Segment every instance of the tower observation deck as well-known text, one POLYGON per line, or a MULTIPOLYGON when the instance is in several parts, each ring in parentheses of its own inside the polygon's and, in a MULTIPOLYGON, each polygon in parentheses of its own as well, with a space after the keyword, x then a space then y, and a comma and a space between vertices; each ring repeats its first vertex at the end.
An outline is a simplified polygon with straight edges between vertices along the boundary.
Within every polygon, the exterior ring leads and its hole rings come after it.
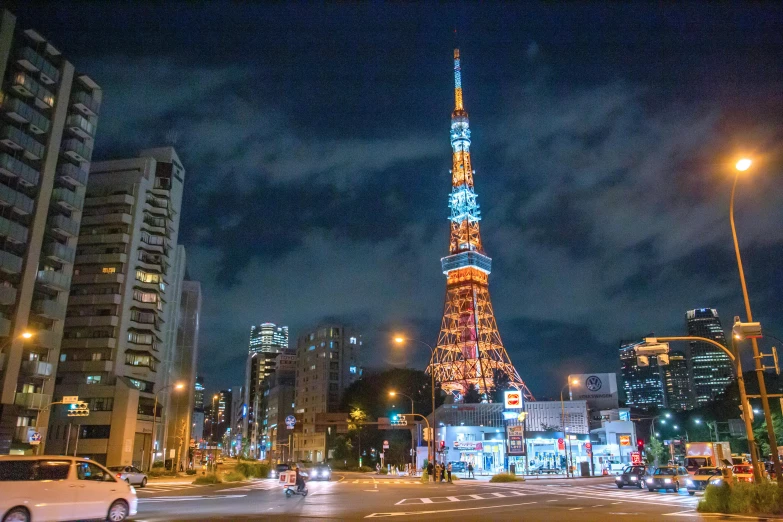
POLYGON ((497 379, 506 377, 510 387, 520 390, 529 401, 532 396, 511 362, 499 334, 488 290, 488 277, 491 271, 491 259, 483 250, 479 227, 481 217, 473 180, 474 172, 471 164, 469 119, 463 105, 460 58, 459 49, 454 50, 455 106, 451 119, 452 171, 452 188, 449 198, 450 218, 450 238, 449 255, 441 259, 442 269, 447 278, 444 312, 438 342, 427 370, 434 373, 435 378, 446 392, 464 394, 471 384, 483 394, 493 390, 497 379))

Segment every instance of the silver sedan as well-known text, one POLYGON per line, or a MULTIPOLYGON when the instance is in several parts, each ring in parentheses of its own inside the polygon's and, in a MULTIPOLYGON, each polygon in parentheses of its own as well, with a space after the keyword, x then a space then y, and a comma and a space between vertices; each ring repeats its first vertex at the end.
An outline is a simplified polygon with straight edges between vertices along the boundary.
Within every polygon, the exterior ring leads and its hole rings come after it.
POLYGON ((142 488, 146 486, 148 480, 146 474, 134 466, 113 466, 107 468, 114 473, 116 478, 132 485, 137 485, 142 488))

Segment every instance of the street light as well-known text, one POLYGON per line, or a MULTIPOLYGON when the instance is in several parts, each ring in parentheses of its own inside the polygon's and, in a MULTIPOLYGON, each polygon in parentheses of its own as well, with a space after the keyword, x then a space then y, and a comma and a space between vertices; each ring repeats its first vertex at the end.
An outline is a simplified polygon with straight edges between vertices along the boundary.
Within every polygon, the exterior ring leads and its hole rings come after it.
MULTIPOLYGON (((410 396, 393 390, 389 392, 389 397, 394 397, 398 395, 408 398, 411 402, 411 415, 415 414, 414 407, 414 399, 410 396)), ((415 457, 414 459, 415 451, 415 440, 413 434, 413 430, 411 433, 412 442, 411 447, 411 461, 413 465, 415 471, 415 457)))
MULTIPOLYGON (((156 426, 158 395, 162 392, 172 387, 177 390, 181 390, 186 386, 182 383, 172 383, 160 389, 155 393, 154 398, 153 418, 151 442, 151 450, 150 471, 154 464, 156 440, 156 426)), ((165 461, 165 454, 164 456, 164 463, 165 461)))
MULTIPOLYGON (((752 336, 751 340, 760 394, 766 422, 769 442, 777 481, 779 485, 783 487, 783 479, 775 434, 769 404, 764 376, 764 370, 761 359, 756 338, 752 336)), ((730 221, 739 274, 746 312, 747 322, 753 322, 752 314, 747 287, 745 279, 734 218, 734 205, 736 188, 740 173, 748 170, 752 164, 752 159, 742 158, 735 164, 736 172, 732 188, 730 202, 730 221)))
MULTIPOLYGON (((566 387, 573 385, 575 386, 579 384, 579 382, 576 378, 568 381, 563 387, 560 392, 561 412, 561 429, 562 427, 564 437, 567 437, 565 431, 566 431, 565 427, 564 418, 565 414, 564 409, 564 404, 563 393, 566 387)), ((570 474, 570 466, 567 461, 566 472, 567 470, 567 479, 570 474)), ((570 438, 568 438, 570 448, 570 438)), ((573 458, 571 452, 571 461, 573 458)), ((564 446, 564 453, 565 451, 565 444, 564 446)), ((570 463, 573 464, 573 462, 570 463)))
POLYGON ((404 336, 395 336, 394 341, 398 344, 403 344, 407 341, 416 342, 425 346, 430 349, 431 353, 430 365, 431 383, 431 395, 433 420, 428 448, 428 462, 434 465, 435 451, 435 430, 437 426, 436 420, 435 401, 434 361, 434 348, 426 342, 417 339, 402 337, 404 336))

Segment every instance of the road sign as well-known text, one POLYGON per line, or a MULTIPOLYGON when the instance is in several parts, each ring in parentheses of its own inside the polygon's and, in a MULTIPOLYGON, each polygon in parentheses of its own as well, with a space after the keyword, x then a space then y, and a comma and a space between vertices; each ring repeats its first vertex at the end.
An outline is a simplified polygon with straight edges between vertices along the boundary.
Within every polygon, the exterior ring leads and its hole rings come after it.
POLYGON ((557 442, 559 451, 560 450, 565 450, 565 446, 564 439, 562 438, 558 438, 557 442))
POLYGON ((389 449, 389 444, 388 440, 384 440, 383 443, 383 449, 389 449))
POLYGON ((39 445, 41 441, 42 438, 41 433, 37 432, 33 432, 32 434, 31 432, 29 439, 29 443, 32 445, 39 445))
POLYGON ((292 415, 290 415, 285 418, 285 422, 286 428, 290 430, 294 429, 294 427, 296 423, 296 418, 292 415))
POLYGON ((79 397, 77 396, 63 396, 62 402, 67 404, 70 403, 74 403, 79 402, 79 397))

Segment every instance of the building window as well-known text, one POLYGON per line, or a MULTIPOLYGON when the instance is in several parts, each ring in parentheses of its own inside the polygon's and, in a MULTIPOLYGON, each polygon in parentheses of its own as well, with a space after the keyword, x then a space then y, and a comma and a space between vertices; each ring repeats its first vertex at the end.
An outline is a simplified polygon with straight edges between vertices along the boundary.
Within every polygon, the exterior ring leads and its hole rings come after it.
POLYGON ((103 267, 102 269, 102 273, 105 274, 115 274, 116 272, 116 268, 114 267, 103 267))
POLYGON ((101 361, 103 358, 103 354, 100 352, 95 352, 97 353, 92 353, 91 358, 92 361, 101 361))
POLYGON ((350 341, 349 339, 350 344, 357 344, 357 338, 355 337, 350 337, 350 341))
POLYGON ((156 363, 155 358, 148 354, 144 354, 132 353, 126 353, 125 362, 126 365, 136 366, 147 367, 154 371, 156 370, 156 363))
POLYGON ((89 384, 100 384, 101 380, 101 375, 88 375, 86 379, 86 383, 89 384))
POLYGON ((357 372, 357 367, 355 366, 350 366, 349 368, 349 372, 352 374, 356 374, 357 372))
POLYGON ((138 289, 134 289, 133 294, 133 298, 134 300, 146 303, 155 303, 159 301, 159 297, 156 293, 152 292, 146 292, 138 289))
POLYGON ((339 374, 336 372, 331 372, 330 375, 330 379, 333 380, 339 380, 339 374))
POLYGON ((152 334, 141 333, 137 332, 129 331, 128 334, 128 341, 135 344, 149 345, 153 345, 154 337, 152 334))
POLYGON ((110 430, 110 425, 82 425, 80 429, 79 435, 81 439, 105 439, 109 438, 110 430))
POLYGON ((66 355, 67 354, 63 353, 61 354, 60 355, 60 362, 65 362, 66 360, 66 355))
POLYGON ((142 270, 136 270, 136 280, 146 283, 161 283, 161 278, 160 274, 150 273, 146 272, 142 270))

